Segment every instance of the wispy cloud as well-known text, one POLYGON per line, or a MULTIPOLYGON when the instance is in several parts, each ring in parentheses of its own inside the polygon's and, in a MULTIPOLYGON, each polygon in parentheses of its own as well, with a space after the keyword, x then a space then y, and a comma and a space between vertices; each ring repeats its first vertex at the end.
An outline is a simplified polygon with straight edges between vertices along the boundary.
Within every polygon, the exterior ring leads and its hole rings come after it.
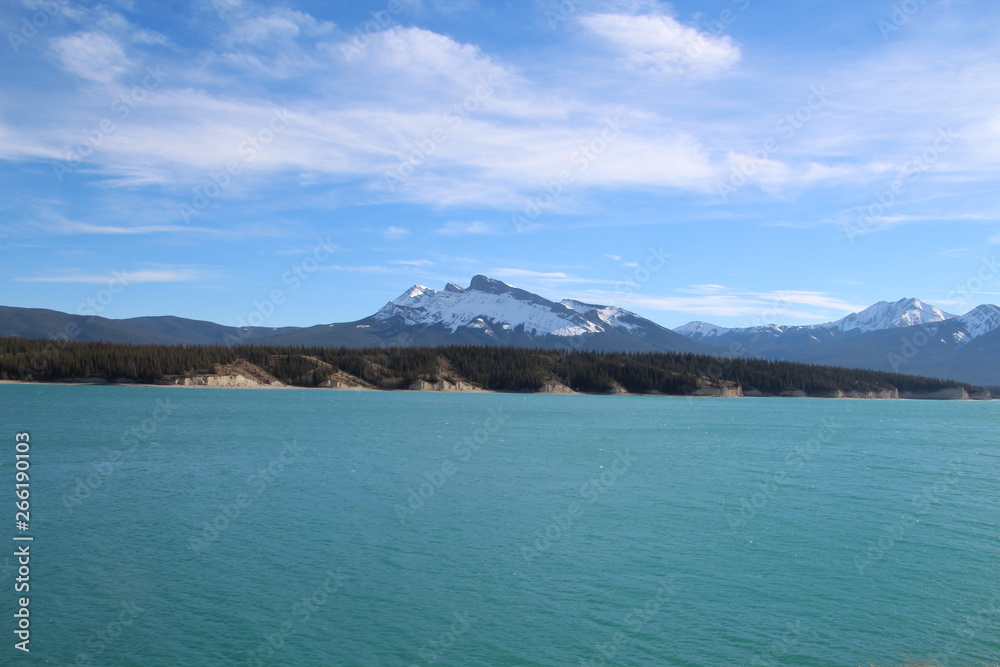
POLYGON ((620 55, 623 63, 630 68, 662 74, 689 74, 701 76, 712 76, 726 70, 741 58, 740 50, 729 36, 717 37, 681 23, 671 16, 660 14, 633 15, 616 13, 602 13, 582 16, 579 20, 583 27, 620 55))
POLYGON ((495 226, 485 222, 479 221, 462 222, 452 221, 437 230, 437 233, 446 236, 483 235, 492 235, 500 232, 495 226))
POLYGON ((53 47, 61 65, 65 70, 86 79, 101 83, 109 83, 114 81, 132 66, 123 49, 116 39, 101 31, 86 31, 55 39, 53 47))
MULTIPOLYGON (((258 267, 244 257, 269 257, 323 232, 352 248, 351 260, 322 279, 345 281, 366 272, 364 287, 337 303, 398 291, 399 276, 452 280, 492 267, 510 267, 507 277, 543 294, 663 311, 673 306, 694 317, 755 317, 783 298, 781 318, 832 319, 862 300, 887 298, 870 278, 841 294, 817 292, 788 295, 712 285, 751 274, 763 285, 834 286, 845 266, 880 266, 896 280, 949 289, 941 250, 998 243, 995 174, 1000 172, 1000 47, 990 30, 1000 9, 981 3, 937 2, 883 43, 861 0, 811 7, 809 17, 748 3, 729 3, 737 22, 718 27, 714 9, 701 16, 659 0, 578 0, 567 3, 527 3, 517 16, 498 5, 467 0, 456 13, 445 0, 407 0, 384 22, 333 4, 321 11, 297 0, 275 5, 256 1, 187 3, 180 17, 131 1, 82 5, 70 0, 0 73, 0 177, 10 186, 2 203, 9 272, 42 280, 19 287, 26 298, 59 300, 60 279, 94 277, 118 258, 212 256, 229 274, 252 279, 258 267), (662 273, 631 295, 612 291, 615 284, 641 274, 642 260, 631 250, 668 236, 677 240, 676 269, 691 285, 678 287, 662 273), (181 218, 178 207, 200 196, 205 205, 190 223, 181 218), (69 245, 94 262, 61 271, 69 245), (736 174, 747 182, 722 202, 717 186, 736 174), (546 29, 545 11, 556 4, 573 9, 546 29), (288 128, 274 134, 268 123, 283 108, 289 113, 288 128), (231 241, 233 252, 213 253, 200 239, 231 241), (837 227, 852 226, 865 239, 850 245, 837 227), (810 280, 789 281, 784 257, 810 280), (165 75, 155 87, 142 85, 151 68, 165 75), (74 165, 60 182, 52 169, 69 161, 74 165), (711 262, 684 259, 712 247, 711 262), (798 258, 807 253, 817 258, 804 273, 798 258), (530 224, 511 223, 533 205, 530 224), (941 145, 941 131, 956 139, 941 145)), ((39 0, 0 4, 0 22, 14 29, 47 5, 39 0)), ((167 271, 166 267, 132 266, 132 270, 167 271)), ((191 289, 191 304, 205 292, 191 289)), ((214 302, 200 316, 220 310, 214 302)))
POLYGON ((415 260, 389 260, 388 263, 391 264, 409 266, 419 267, 430 266, 434 265, 434 262, 424 259, 419 259, 415 260))
POLYGON ((169 268, 129 270, 123 269, 98 273, 70 272, 54 275, 40 275, 15 278, 19 282, 42 283, 60 283, 105 284, 115 279, 124 284, 194 282, 219 279, 218 271, 188 268, 169 268))
POLYGON ((531 270, 512 268, 495 268, 491 273, 497 276, 535 278, 553 280, 572 280, 576 279, 563 272, 543 272, 531 270))
POLYGON ((626 291, 591 290, 585 295, 588 300, 629 308, 637 308, 678 313, 694 318, 719 317, 742 319, 744 326, 787 323, 792 320, 819 322, 835 319, 865 309, 866 305, 852 303, 824 292, 793 290, 780 290, 768 292, 742 292, 714 286, 695 286, 678 290, 695 296, 682 295, 664 296, 626 291))
POLYGON ((142 225, 131 227, 108 225, 99 225, 69 221, 59 225, 59 229, 62 233, 73 234, 120 235, 164 234, 182 232, 220 233, 219 231, 208 228, 184 225, 142 225))
POLYGON ((381 233, 382 237, 389 240, 404 238, 410 234, 410 230, 404 227, 398 226, 389 226, 382 230, 381 233))
POLYGON ((707 295, 718 294, 726 291, 728 288, 722 285, 712 284, 704 284, 700 285, 694 285, 684 288, 678 288, 677 292, 702 295, 707 295))

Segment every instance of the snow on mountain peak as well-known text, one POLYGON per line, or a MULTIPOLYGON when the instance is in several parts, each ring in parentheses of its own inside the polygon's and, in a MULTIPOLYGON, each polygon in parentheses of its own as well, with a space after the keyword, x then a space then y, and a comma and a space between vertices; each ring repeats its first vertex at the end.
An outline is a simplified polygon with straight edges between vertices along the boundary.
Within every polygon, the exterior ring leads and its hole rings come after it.
POLYGON ((672 329, 677 333, 691 337, 696 337, 715 336, 724 334, 732 329, 723 327, 702 321, 693 321, 672 329))
POLYGON ((575 300, 569 299, 564 299, 559 303, 579 313, 584 314, 597 310, 600 306, 593 304, 589 304, 575 300))
MULTIPOLYGON (((951 319, 956 316, 914 298, 905 298, 895 302, 879 302, 859 312, 851 314, 839 320, 815 325, 771 325, 740 328, 727 328, 700 321, 694 321, 678 327, 673 330, 690 338, 707 342, 730 333, 737 335, 767 336, 776 338, 788 333, 794 334, 816 332, 820 330, 861 333, 935 323, 951 319)), ((820 340, 813 335, 814 340, 820 340)))
POLYGON ((593 313, 600 321, 614 328, 630 330, 637 329, 637 325, 626 321, 626 318, 635 318, 634 314, 619 307, 590 304, 570 299, 564 299, 559 303, 581 314, 586 315, 593 313))
POLYGON ((426 294, 434 294, 437 292, 423 285, 415 284, 401 295, 392 301, 387 305, 405 306, 409 304, 419 297, 426 294))
POLYGON ((1000 328, 1000 306, 985 304, 977 307, 956 319, 968 335, 968 338, 963 338, 963 342, 967 342, 972 339, 1000 328))
POLYGON ((859 312, 851 314, 837 321, 816 325, 823 328, 845 331, 859 330, 865 332, 940 322, 956 317, 934 306, 930 306, 915 298, 905 298, 893 303, 881 301, 859 312))
POLYGON ((432 326, 440 324, 454 332, 460 327, 487 328, 490 322, 506 329, 515 329, 520 326, 531 335, 571 336, 604 331, 603 327, 585 318, 568 306, 552 302, 489 277, 480 275, 474 277, 467 289, 451 284, 443 292, 416 285, 372 316, 383 321, 400 316, 406 325, 432 326))

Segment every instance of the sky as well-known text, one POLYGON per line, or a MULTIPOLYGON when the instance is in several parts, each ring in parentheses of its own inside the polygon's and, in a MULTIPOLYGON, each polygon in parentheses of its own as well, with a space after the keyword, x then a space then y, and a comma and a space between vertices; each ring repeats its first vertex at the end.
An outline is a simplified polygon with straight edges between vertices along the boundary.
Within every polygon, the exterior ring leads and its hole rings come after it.
POLYGON ((1000 4, 985 0, 695 1, 613 0, 258 2, 251 0, 139 1, 7 0, 0 13, 0 304, 117 318, 167 314, 234 325, 250 321, 282 326, 352 321, 369 315, 416 283, 439 289, 483 273, 554 300, 566 298, 624 307, 667 327, 701 319, 725 326, 816 323, 837 319, 879 301, 915 297, 957 314, 1000 298, 1000 41, 996 37, 1000 4))

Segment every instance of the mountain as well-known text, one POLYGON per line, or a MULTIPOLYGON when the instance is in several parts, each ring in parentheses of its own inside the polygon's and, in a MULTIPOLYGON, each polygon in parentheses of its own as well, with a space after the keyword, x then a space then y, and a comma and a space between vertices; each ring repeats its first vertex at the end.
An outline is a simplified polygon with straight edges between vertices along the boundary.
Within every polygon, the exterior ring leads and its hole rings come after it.
POLYGON ((956 343, 965 344, 978 337, 997 331, 1000 327, 1000 306, 985 304, 979 306, 962 316, 955 319, 955 324, 958 325, 958 330, 954 332, 956 336, 956 343))
POLYGON ((477 275, 466 288, 450 283, 441 292, 417 284, 367 318, 353 322, 277 328, 253 327, 229 327, 209 322, 172 317, 144 317, 120 320, 67 314, 49 310, 0 307, 0 336, 10 336, 132 343, 189 344, 229 344, 256 342, 278 345, 314 345, 360 347, 474 344, 614 351, 673 351, 718 354, 718 349, 690 339, 621 308, 566 300, 557 303, 487 276, 477 275))
POLYGON ((368 317, 354 322, 323 324, 306 327, 233 327, 177 317, 142 317, 118 320, 69 314, 50 310, 0 307, 0 336, 67 340, 135 343, 227 345, 245 343, 350 347, 480 345, 624 352, 672 351, 731 357, 751 357, 896 372, 957 380, 973 384, 1000 387, 1000 307, 983 304, 958 317, 914 298, 880 303, 832 322, 803 326, 774 324, 743 328, 728 328, 695 321, 671 330, 621 308, 566 299, 557 302, 479 274, 465 287, 449 283, 440 291, 416 284, 368 317))
POLYGON ((837 321, 818 325, 815 327, 847 332, 856 332, 860 333, 933 323, 956 317, 933 306, 928 305, 917 299, 905 298, 893 303, 881 301, 857 313, 853 313, 837 321))
POLYGON ((864 310, 833 322, 804 326, 771 325, 742 328, 725 328, 702 322, 692 322, 677 328, 676 332, 703 343, 725 347, 729 353, 741 356, 759 356, 772 359, 881 370, 956 379, 972 383, 1000 386, 1000 307, 982 304, 962 316, 956 316, 916 299, 909 298, 893 302, 880 302, 864 310))
POLYGON ((270 337, 268 342, 286 342, 307 335, 309 343, 339 344, 338 340, 349 340, 351 345, 410 345, 433 346, 459 344, 475 344, 616 351, 678 351, 708 353, 719 352, 713 347, 696 342, 621 308, 565 300, 556 302, 483 275, 476 275, 466 288, 451 283, 440 291, 416 284, 371 316, 353 323, 339 324, 270 337))
POLYGON ((206 321, 194 320, 171 316, 143 317, 117 320, 95 316, 75 315, 52 310, 0 306, 0 337, 7 336, 88 342, 98 341, 128 343, 181 344, 226 344, 263 338, 292 331, 295 327, 271 329, 265 328, 241 328, 225 326, 206 321))
POLYGON ((907 298, 894 302, 879 302, 857 313, 853 313, 839 320, 815 325, 769 325, 740 328, 727 328, 696 320, 673 330, 697 341, 729 347, 735 345, 754 345, 768 347, 770 342, 776 342, 780 339, 782 348, 792 345, 808 345, 838 338, 842 334, 855 335, 870 332, 939 322, 956 317, 934 306, 930 306, 917 299, 907 298))

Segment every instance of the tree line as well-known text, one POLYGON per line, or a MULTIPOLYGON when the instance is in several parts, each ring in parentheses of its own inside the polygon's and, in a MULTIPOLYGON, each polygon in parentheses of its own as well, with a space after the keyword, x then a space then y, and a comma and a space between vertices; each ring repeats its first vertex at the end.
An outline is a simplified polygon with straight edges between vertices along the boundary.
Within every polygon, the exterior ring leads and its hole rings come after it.
POLYGON ((796 389, 810 395, 824 395, 837 390, 867 392, 897 389, 901 392, 929 392, 951 387, 977 388, 964 383, 885 372, 748 358, 720 358, 690 353, 574 351, 485 346, 407 347, 366 348, 256 345, 216 346, 194 345, 178 346, 118 343, 58 341, 0 337, 0 379, 47 382, 81 378, 154 383, 175 378, 216 373, 220 367, 245 362, 260 368, 287 385, 313 387, 341 372, 359 379, 367 386, 383 389, 404 389, 419 380, 435 383, 441 380, 469 382, 488 390, 516 392, 539 391, 545 384, 560 383, 576 391, 601 393, 619 390, 637 393, 689 394, 704 386, 736 386, 770 395, 796 389))

